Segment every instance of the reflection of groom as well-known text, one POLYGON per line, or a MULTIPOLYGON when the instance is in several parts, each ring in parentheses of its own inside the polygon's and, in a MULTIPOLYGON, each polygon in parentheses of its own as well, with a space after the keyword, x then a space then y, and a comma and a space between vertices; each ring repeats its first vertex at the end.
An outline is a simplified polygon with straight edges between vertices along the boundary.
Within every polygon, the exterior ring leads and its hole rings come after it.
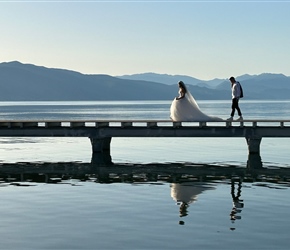
MULTIPOLYGON (((230 214, 230 219, 232 222, 233 224, 237 219, 241 219, 241 216, 236 215, 237 213, 241 213, 241 208, 245 207, 244 206, 243 200, 239 199, 239 198, 241 195, 241 189, 242 183, 240 177, 238 180, 238 184, 237 195, 235 195, 235 181, 233 178, 231 181, 231 192, 233 204, 233 207, 230 214)), ((231 230, 235 230, 235 228, 231 228, 231 230)))

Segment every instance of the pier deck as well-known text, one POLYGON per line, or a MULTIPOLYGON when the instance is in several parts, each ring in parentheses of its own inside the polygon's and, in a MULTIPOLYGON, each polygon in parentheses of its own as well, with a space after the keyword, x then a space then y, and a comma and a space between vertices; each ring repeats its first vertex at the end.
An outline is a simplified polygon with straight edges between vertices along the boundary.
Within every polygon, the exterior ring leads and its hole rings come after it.
POLYGON ((62 121, 52 120, 39 121, 31 120, 24 121, 20 120, 0 121, 0 137, 86 137, 90 138, 93 152, 110 152, 111 139, 114 137, 244 137, 248 145, 249 153, 260 153, 260 142, 263 137, 290 137, 290 120, 256 120, 230 121, 206 122, 175 122, 168 120, 100 120, 73 121, 67 120, 62 121))

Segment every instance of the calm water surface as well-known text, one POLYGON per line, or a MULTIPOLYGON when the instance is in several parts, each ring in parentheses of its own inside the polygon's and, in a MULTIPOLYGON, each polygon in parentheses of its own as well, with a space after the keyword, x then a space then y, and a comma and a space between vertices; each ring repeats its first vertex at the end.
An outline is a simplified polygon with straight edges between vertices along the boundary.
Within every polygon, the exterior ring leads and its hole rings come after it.
MULTIPOLYGON (((245 139, 227 138, 206 139, 200 138, 146 138, 142 139, 128 138, 113 138, 111 147, 112 165, 105 167, 91 164, 91 148, 89 140, 85 138, 0 138, 0 165, 1 224, 0 231, 1 249, 211 249, 290 249, 288 237, 290 231, 289 214, 290 203, 289 182, 289 139, 263 139, 261 145, 261 157, 248 158, 245 139)), ((109 119, 168 119, 170 102, 159 102, 0 102, 0 120, 31 119, 70 119, 109 119)), ((290 101, 242 101, 240 105, 245 118, 270 119, 286 119, 290 117, 290 101)), ((230 111, 230 101, 199 101, 200 108, 208 114, 227 118, 230 111)))

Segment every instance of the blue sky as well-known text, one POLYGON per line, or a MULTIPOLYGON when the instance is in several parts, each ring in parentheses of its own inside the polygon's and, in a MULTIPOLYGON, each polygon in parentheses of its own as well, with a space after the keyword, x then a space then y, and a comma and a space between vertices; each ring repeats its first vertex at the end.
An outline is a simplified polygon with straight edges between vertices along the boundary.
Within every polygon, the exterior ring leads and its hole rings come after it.
POLYGON ((174 75, 186 75, 205 80, 216 78, 227 78, 232 75, 237 76, 245 74, 280 73, 290 76, 290 1, 138 1, 4 1, 0 1, 0 23, 1 45, 0 62, 17 61, 53 68, 60 68, 72 70, 87 74, 108 74, 112 76, 151 72, 174 75))

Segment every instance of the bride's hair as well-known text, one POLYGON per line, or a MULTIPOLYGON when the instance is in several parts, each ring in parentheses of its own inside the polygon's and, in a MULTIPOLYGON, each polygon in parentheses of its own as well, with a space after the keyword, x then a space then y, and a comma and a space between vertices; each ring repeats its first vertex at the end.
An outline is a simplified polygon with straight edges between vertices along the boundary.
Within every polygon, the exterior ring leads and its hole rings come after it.
POLYGON ((187 93, 186 97, 190 103, 191 102, 198 110, 199 108, 199 107, 193 96, 191 95, 190 91, 188 91, 183 81, 179 81, 178 83, 180 87, 180 88, 184 89, 184 93, 187 93))
POLYGON ((183 81, 179 81, 178 83, 181 88, 183 88, 185 93, 187 93, 187 90, 183 81))

